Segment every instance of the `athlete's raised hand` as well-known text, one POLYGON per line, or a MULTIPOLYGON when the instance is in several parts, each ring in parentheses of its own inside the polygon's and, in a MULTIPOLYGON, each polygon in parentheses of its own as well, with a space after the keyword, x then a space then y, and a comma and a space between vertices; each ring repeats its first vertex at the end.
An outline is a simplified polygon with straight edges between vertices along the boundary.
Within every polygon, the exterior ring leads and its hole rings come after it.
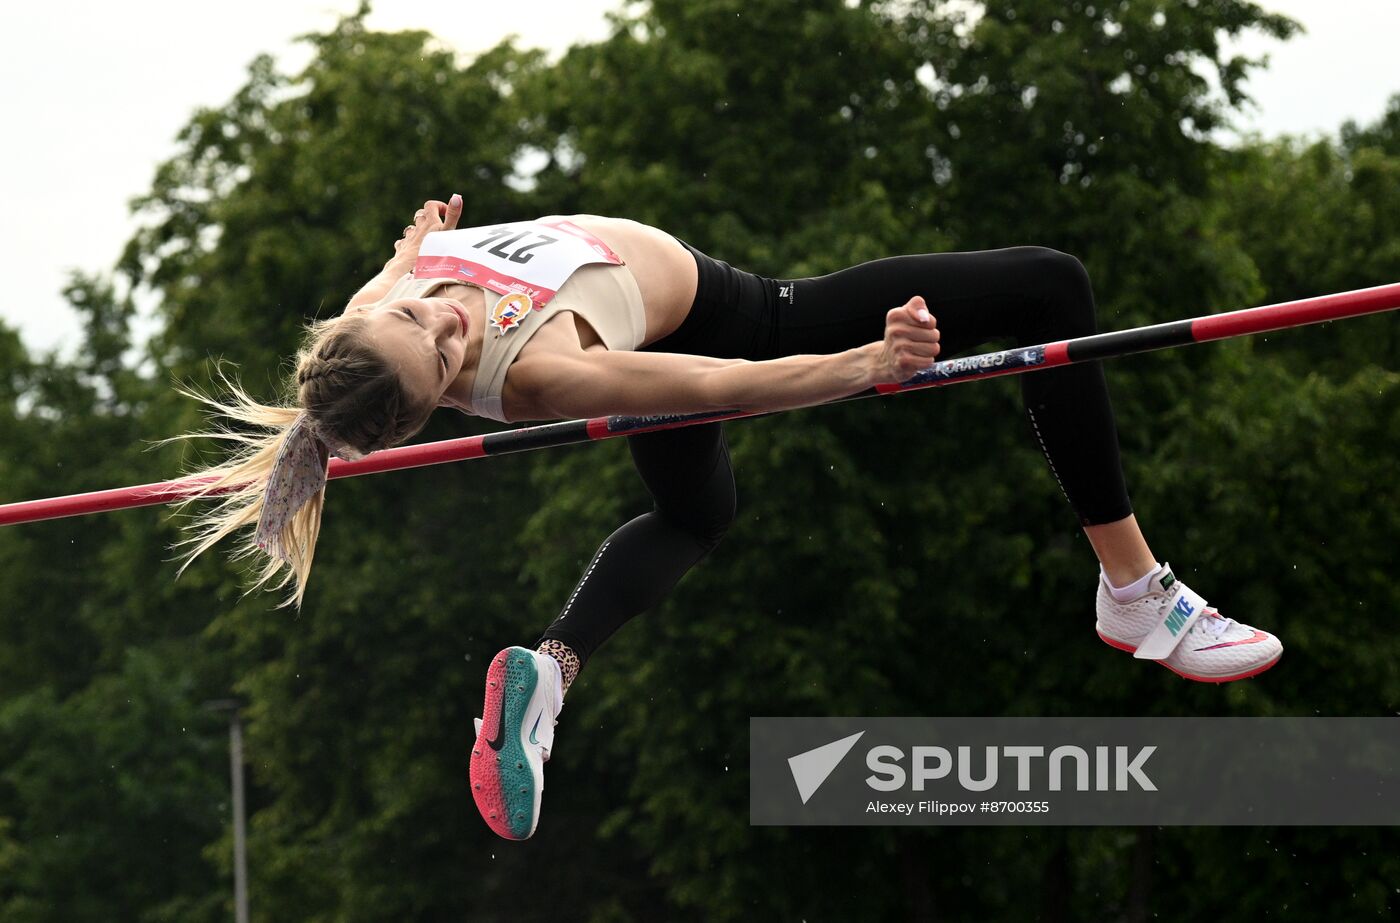
POLYGON ((346 314, 366 310, 381 298, 406 273, 412 271, 423 237, 432 231, 455 229, 463 209, 462 197, 454 193, 446 204, 437 200, 428 200, 415 214, 413 223, 405 227, 402 236, 394 245, 394 254, 375 277, 363 286, 347 303, 346 314))
POLYGON ((887 312, 884 338, 881 351, 880 364, 882 372, 888 375, 887 382, 902 382, 935 362, 940 349, 940 337, 935 318, 931 315, 922 296, 914 296, 905 304, 887 312))
POLYGON ((463 209, 463 202, 460 195, 454 193, 446 203, 438 200, 429 200, 415 213, 413 223, 406 226, 401 237, 394 245, 395 253, 394 262, 411 264, 416 259, 422 240, 426 234, 436 231, 455 229, 463 209))

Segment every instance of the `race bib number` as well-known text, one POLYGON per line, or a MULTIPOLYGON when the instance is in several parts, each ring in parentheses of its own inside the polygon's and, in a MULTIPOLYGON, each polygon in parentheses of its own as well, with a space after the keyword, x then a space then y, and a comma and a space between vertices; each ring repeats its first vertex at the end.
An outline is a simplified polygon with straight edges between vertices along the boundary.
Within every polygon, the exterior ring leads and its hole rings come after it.
POLYGON ((527 296, 526 304, 537 310, 545 306, 574 272, 583 265, 602 262, 620 266, 622 259, 597 237, 571 222, 561 219, 553 221, 528 221, 429 233, 424 238, 412 273, 415 279, 452 279, 481 286, 502 295, 519 294, 527 296))

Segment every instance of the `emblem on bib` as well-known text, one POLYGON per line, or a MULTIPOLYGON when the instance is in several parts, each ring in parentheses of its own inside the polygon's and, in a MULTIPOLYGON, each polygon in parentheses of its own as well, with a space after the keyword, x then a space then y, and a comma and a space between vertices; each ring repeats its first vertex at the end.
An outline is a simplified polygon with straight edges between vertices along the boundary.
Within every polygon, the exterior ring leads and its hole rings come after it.
POLYGON ((534 303, 529 295, 517 292, 505 295, 496 304, 490 313, 490 323, 503 334, 518 327, 524 319, 534 308, 534 303))

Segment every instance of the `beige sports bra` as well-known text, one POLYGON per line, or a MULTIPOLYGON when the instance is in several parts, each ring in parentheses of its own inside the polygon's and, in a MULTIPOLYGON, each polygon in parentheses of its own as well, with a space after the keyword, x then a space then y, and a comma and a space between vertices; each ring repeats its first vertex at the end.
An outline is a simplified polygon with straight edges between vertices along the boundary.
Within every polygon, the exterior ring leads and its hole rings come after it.
MULTIPOLYGON (((483 287, 488 319, 480 360, 470 400, 472 414, 503 422, 510 422, 503 413, 501 397, 509 367, 538 328, 558 313, 569 311, 586 320, 609 350, 634 350, 645 341, 646 319, 640 290, 631 271, 624 265, 594 262, 576 268, 546 306, 513 313, 515 295, 502 295, 483 287)), ((443 286, 459 282, 451 278, 417 279, 408 272, 390 290, 379 303, 405 298, 424 298, 443 286)))

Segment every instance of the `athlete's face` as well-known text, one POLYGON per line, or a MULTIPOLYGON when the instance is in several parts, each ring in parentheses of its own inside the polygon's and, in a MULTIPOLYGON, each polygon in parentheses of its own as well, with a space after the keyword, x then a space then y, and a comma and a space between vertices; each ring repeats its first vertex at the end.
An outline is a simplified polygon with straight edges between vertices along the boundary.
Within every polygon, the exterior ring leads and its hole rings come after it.
POLYGON ((409 398, 425 407, 442 406, 444 394, 461 371, 467 350, 470 317, 462 302, 445 298, 405 298, 381 304, 365 312, 364 317, 369 335, 385 359, 396 367, 409 398))

